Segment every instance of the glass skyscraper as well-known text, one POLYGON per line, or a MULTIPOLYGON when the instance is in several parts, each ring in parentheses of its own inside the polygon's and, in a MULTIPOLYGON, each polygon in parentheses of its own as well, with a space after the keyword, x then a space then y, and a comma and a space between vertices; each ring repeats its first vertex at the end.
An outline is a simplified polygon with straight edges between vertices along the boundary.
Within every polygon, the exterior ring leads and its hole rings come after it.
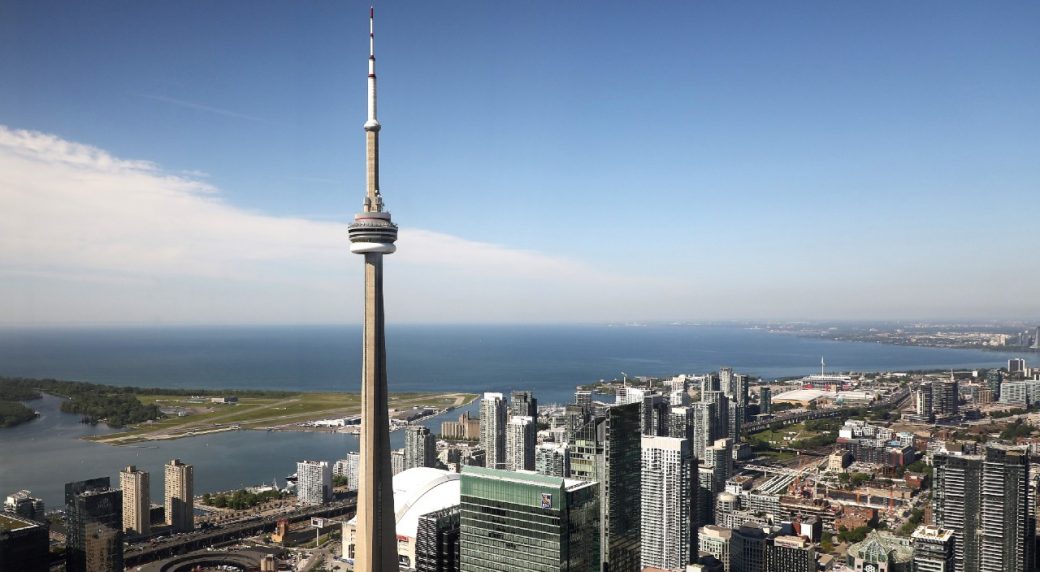
POLYGON ((507 572, 592 572, 599 570, 599 507, 597 483, 548 476, 526 471, 515 472, 478 467, 464 467, 461 477, 461 514, 460 571, 465 572, 500 571, 507 572))

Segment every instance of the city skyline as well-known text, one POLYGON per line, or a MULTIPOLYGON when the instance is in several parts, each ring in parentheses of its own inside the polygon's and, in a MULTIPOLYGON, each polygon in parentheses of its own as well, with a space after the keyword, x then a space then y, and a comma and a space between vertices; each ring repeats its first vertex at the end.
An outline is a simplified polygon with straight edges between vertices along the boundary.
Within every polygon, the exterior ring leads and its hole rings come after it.
MULTIPOLYGON (((529 10, 506 6, 386 6, 383 17, 391 89, 386 104, 394 135, 383 142, 396 219, 407 221, 386 294, 393 302, 387 322, 588 322, 654 320, 771 319, 1014 318, 1040 315, 1033 297, 1040 275, 1018 256, 1034 235, 1028 222, 1003 213, 1037 211, 1037 116, 1031 98, 1040 80, 1029 72, 1040 51, 1030 26, 1039 8, 1024 2, 993 10, 965 3, 852 7, 810 2, 798 9, 757 3, 740 9, 709 5, 605 6, 595 12, 568 5, 529 10), (654 227, 654 244, 632 238, 635 222, 654 227)), ((7 2, 0 24, 0 73, 11 80, 0 85, 0 246, 0 311, 5 324, 134 323, 358 323, 361 285, 340 245, 362 181, 361 138, 344 137, 360 114, 360 93, 342 56, 362 48, 357 6, 291 7, 267 4, 228 3, 200 11, 169 5, 55 7, 46 3, 7 2), (213 26, 238 17, 238 27, 213 26)))

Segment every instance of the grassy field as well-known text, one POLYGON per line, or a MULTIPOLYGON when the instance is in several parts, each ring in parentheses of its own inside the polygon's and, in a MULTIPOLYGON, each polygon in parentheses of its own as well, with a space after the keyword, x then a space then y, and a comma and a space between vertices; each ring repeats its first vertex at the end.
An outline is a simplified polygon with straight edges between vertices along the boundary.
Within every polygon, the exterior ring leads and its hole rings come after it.
MULTIPOLYGON (((206 398, 193 398, 185 396, 155 395, 139 395, 138 399, 147 404, 155 404, 168 413, 164 419, 138 424, 118 433, 91 437, 94 441, 111 444, 125 444, 149 440, 163 440, 211 432, 238 429, 275 429, 293 427, 302 422, 355 415, 360 412, 360 395, 348 393, 300 393, 282 397, 244 397, 234 404, 215 403, 206 398)), ((475 394, 453 393, 392 393, 389 400, 391 411, 422 407, 440 410, 465 405, 477 398, 475 394)))
POLYGON ((764 442, 776 447, 789 447, 793 441, 802 441, 827 433, 827 431, 815 431, 807 429, 804 423, 800 423, 780 428, 777 430, 765 430, 748 436, 749 442, 753 445, 757 442, 764 442))

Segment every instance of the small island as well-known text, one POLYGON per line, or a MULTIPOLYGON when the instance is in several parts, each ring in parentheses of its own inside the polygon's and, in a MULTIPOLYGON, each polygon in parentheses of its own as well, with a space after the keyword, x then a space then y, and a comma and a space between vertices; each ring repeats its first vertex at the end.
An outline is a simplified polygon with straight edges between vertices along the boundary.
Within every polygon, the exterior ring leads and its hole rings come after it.
MULTIPOLYGON (((361 408, 360 395, 353 393, 320 393, 254 390, 150 388, 122 387, 75 381, 0 377, 0 419, 5 419, 9 408, 13 416, 22 408, 28 411, 31 420, 36 414, 18 401, 39 398, 41 392, 63 397, 62 412, 82 414, 82 421, 91 424, 101 423, 124 431, 89 437, 93 441, 110 444, 127 444, 144 441, 172 439, 232 430, 316 430, 353 432, 361 408)), ((457 392, 391 393, 389 400, 392 420, 409 422, 469 404, 478 397, 474 394, 457 392)))
POLYGON ((8 385, 0 381, 0 428, 13 427, 36 418, 37 414, 34 410, 20 402, 38 399, 42 396, 38 391, 15 384, 8 385))

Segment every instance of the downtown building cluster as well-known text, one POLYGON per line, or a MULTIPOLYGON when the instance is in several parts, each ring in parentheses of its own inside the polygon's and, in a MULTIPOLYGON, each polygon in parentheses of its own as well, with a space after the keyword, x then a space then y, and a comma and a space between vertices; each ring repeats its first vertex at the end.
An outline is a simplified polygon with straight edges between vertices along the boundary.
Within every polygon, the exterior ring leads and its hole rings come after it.
MULTIPOLYGON (((194 528, 193 466, 174 458, 164 468, 164 503, 154 507, 150 500, 150 474, 130 464, 119 475, 119 488, 112 488, 111 478, 103 477, 67 483, 65 487, 65 550, 64 569, 68 572, 103 572, 124 570, 124 543, 129 540, 141 540, 165 534, 191 532, 194 528)), ((0 570, 39 571, 50 570, 50 555, 48 538, 49 522, 45 515, 42 501, 31 497, 29 491, 20 491, 9 496, 0 515, 0 570)))

